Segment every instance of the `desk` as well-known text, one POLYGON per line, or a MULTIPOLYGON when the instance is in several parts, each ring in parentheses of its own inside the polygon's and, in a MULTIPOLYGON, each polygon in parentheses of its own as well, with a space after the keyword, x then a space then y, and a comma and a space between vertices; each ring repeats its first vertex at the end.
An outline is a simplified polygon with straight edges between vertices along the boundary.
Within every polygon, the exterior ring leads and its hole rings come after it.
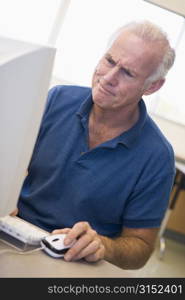
POLYGON ((123 278, 129 278, 134 277, 134 271, 127 271, 117 267, 103 260, 96 263, 88 263, 84 261, 72 262, 65 262, 62 258, 56 259, 51 257, 46 254, 41 250, 28 254, 24 255, 13 253, 8 251, 14 249, 6 245, 2 242, 0 242, 0 278, 13 278, 17 277, 26 278, 47 278, 45 277, 54 278, 95 278, 103 278, 107 277, 112 278, 116 277, 123 278), (2 251, 7 250, 7 252, 2 251))

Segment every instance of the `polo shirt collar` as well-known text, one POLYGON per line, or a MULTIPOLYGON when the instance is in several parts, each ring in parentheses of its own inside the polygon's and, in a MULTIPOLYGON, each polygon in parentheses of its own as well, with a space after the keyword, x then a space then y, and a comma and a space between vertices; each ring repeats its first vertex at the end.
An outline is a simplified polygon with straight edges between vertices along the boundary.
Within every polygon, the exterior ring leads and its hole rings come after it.
POLYGON ((87 96, 89 97, 86 97, 82 104, 80 106, 79 110, 77 111, 77 115, 78 115, 82 118, 87 117, 87 115, 89 115, 91 109, 93 104, 92 97, 92 93, 91 93, 87 96))
POLYGON ((142 98, 139 102, 139 111, 140 113, 138 121, 135 123, 133 127, 132 127, 127 131, 122 134, 118 137, 119 141, 118 142, 123 144, 127 146, 128 148, 132 147, 132 146, 135 142, 141 133, 142 129, 144 126, 148 115, 147 113, 146 106, 142 98))
MULTIPOLYGON (((142 98, 139 102, 139 109, 140 113, 139 118, 135 125, 128 130, 117 137, 111 140, 106 143, 104 143, 105 147, 107 145, 108 147, 115 148, 118 144, 122 144, 129 148, 131 148, 134 143, 139 136, 148 116, 145 103, 144 102, 142 98)), ((93 104, 92 96, 91 92, 81 105, 77 113, 82 120, 87 120, 87 116, 88 117, 93 104)))

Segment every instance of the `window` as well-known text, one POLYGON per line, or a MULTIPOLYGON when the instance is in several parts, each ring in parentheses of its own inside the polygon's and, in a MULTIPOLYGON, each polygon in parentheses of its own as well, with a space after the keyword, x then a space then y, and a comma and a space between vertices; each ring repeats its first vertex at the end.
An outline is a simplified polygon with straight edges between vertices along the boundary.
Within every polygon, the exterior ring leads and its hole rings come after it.
POLYGON ((4 0, 0 0, 0 35, 11 37, 17 39, 21 39, 27 41, 38 43, 47 43, 53 25, 61 0, 4 0))
POLYGON ((153 109, 155 113, 173 121, 180 123, 185 125, 185 98, 184 79, 185 55, 185 20, 181 32, 179 35, 179 40, 176 46, 176 58, 175 63, 168 76, 165 85, 156 94, 156 102, 153 109))
POLYGON ((167 76, 167 80, 164 86, 157 92, 150 96, 144 97, 149 111, 174 121, 185 125, 185 116, 183 70, 183 66, 185 62, 185 19, 181 16, 161 8, 142 0, 122 1, 124 0, 27 0, 0 0, 0 34, 37 43, 52 43, 57 48, 57 52, 52 76, 61 82, 67 82, 81 85, 90 86, 93 72, 99 60, 105 51, 109 37, 116 29, 125 23, 137 19, 148 19, 156 23, 166 30, 170 38, 172 44, 176 49, 177 56, 175 64, 167 76))
POLYGON ((58 38, 56 45, 58 49, 56 59, 54 71, 55 76, 68 82, 81 85, 91 85, 91 79, 95 67, 106 48, 107 42, 111 34, 119 27, 129 21, 137 19, 148 19, 154 22, 163 28, 168 33, 172 46, 177 48, 177 58, 175 64, 167 76, 167 80, 163 88, 158 92, 150 96, 144 97, 149 111, 157 114, 169 119, 185 124, 185 105, 183 105, 183 92, 182 62, 185 61, 185 39, 184 18, 176 14, 141 0, 124 1, 120 0, 77 0, 71 0, 69 8, 67 12, 64 24, 58 38))
POLYGON ((90 85, 92 73, 98 61, 105 49, 111 33, 128 21, 135 20, 137 10, 137 19, 142 19, 144 18, 152 20, 167 29, 173 43, 175 44, 183 22, 183 18, 141 0, 124 1, 120 0, 77 0, 71 0, 69 8, 66 17, 64 25, 61 31, 56 45, 58 50, 55 68, 55 74, 60 77, 75 83, 85 85, 90 85))

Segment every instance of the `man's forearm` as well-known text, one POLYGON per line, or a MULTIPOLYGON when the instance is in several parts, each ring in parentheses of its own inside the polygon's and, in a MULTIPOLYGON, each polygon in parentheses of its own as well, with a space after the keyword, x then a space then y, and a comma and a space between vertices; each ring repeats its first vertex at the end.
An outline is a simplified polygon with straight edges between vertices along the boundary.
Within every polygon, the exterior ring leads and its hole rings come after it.
POLYGON ((111 263, 116 265, 121 268, 126 269, 138 269, 144 266, 145 262, 146 263, 150 256, 152 251, 151 247, 144 241, 142 239, 135 237, 119 237, 114 239, 108 238, 104 236, 100 236, 101 239, 105 247, 105 260, 109 261, 111 263))

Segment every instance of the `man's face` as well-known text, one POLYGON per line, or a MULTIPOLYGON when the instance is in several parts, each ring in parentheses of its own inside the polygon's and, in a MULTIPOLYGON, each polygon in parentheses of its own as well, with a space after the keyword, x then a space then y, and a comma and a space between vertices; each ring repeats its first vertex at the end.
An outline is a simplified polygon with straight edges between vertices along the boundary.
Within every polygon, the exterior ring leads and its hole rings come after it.
POLYGON ((160 52, 160 45, 156 45, 153 43, 147 43, 145 42, 134 34, 128 31, 123 31, 100 61, 93 76, 92 85, 92 90, 93 100, 96 105, 104 109, 112 109, 110 110, 119 109, 128 106, 137 104, 144 93, 149 94, 145 81, 153 72, 158 65, 161 59, 160 52))

